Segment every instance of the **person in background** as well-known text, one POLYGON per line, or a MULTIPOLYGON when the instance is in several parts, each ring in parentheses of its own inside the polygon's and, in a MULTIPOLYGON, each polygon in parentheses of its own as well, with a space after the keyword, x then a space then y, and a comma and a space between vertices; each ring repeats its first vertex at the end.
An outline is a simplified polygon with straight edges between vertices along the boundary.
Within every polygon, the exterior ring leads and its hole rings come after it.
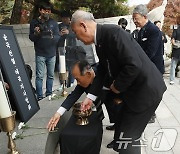
POLYGON ((161 32, 158 27, 153 24, 152 22, 147 19, 148 10, 146 6, 141 4, 137 6, 136 6, 133 11, 133 19, 134 23, 136 26, 141 28, 138 34, 138 42, 139 44, 150 59, 156 66, 161 73, 162 75, 164 72, 164 68, 163 51, 163 47, 162 36, 161 32))
POLYGON ((124 18, 120 18, 118 22, 118 25, 126 31, 130 33, 130 31, 131 30, 127 29, 126 28, 128 24, 128 21, 124 18))
POLYGON ((60 46, 76 46, 76 36, 72 30, 70 26, 71 20, 71 13, 68 11, 62 11, 61 14, 60 13, 62 23, 59 24, 60 35, 62 36, 62 41, 60 41, 60 46), (64 44, 65 42, 66 39, 66 44, 64 44))
POLYGON ((165 34, 162 30, 162 28, 161 21, 157 20, 159 21, 155 21, 154 23, 160 30, 162 34, 163 48, 163 56, 164 54, 164 44, 167 43, 167 39, 165 34))
MULTIPOLYGON (((133 11, 133 19, 134 23, 136 26, 141 28, 138 34, 138 42, 139 44, 150 59, 155 65, 162 75, 164 74, 164 61, 163 56, 164 48, 164 44, 162 41, 162 36, 161 32, 158 27, 153 24, 152 22, 147 19, 148 10, 146 6, 141 4, 137 6, 136 6, 133 11)), ((154 113, 152 117, 149 122, 149 123, 153 123, 155 122, 156 114, 154 113)))
POLYGON ((175 70, 178 63, 179 61, 180 63, 180 15, 178 15, 176 21, 177 21, 177 25, 175 26, 174 27, 171 39, 172 45, 172 52, 171 59, 172 57, 171 62, 170 77, 170 85, 173 85, 174 84, 175 74, 175 70))
MULTIPOLYGON (((60 47, 64 47, 65 50, 71 49, 76 46, 76 37, 74 33, 72 31, 70 25, 71 19, 71 15, 69 11, 62 11, 60 14, 61 19, 62 23, 59 24, 59 30, 61 37, 59 40, 58 44, 58 48, 60 47)), ((67 59, 66 57, 66 67, 68 72, 68 76, 67 87, 69 87, 73 86, 74 80, 73 76, 72 75, 70 69, 71 71, 72 62, 71 64, 71 59, 67 59)), ((57 48, 56 55, 56 60, 55 71, 59 71, 59 52, 57 48)), ((60 87, 61 90, 62 86, 62 84, 60 87)), ((69 51, 68 53, 70 53, 69 51)))
POLYGON ((118 121, 115 130, 116 134, 114 140, 115 138, 113 149, 121 154, 140 154, 141 152, 140 140, 139 139, 146 126, 152 115, 155 111, 159 104, 162 99, 163 94, 166 90, 166 86, 162 78, 162 76, 155 66, 150 60, 142 49, 134 39, 130 35, 117 25, 107 24, 101 25, 96 23, 94 18, 92 14, 88 12, 81 10, 77 10, 72 16, 71 22, 71 26, 77 37, 86 44, 90 44, 95 43, 96 47, 96 51, 99 59, 99 64, 97 68, 96 75, 92 83, 88 94, 85 99, 82 103, 81 108, 84 111, 88 109, 92 106, 93 102, 101 92, 105 79, 107 72, 109 77, 111 77, 111 83, 110 81, 108 87, 115 94, 118 99, 122 99, 123 104, 122 108, 117 117, 118 121), (119 143, 125 143, 127 138, 130 138, 131 144, 130 142, 126 148, 119 143), (137 145, 136 147, 132 145, 137 145))
POLYGON ((56 56, 56 50, 58 41, 60 36, 59 34, 59 30, 57 22, 51 18, 50 17, 51 11, 51 7, 49 4, 43 3, 39 5, 39 11, 40 15, 37 19, 33 19, 30 24, 30 32, 29 36, 30 40, 34 42, 35 53, 36 73, 36 81, 35 79, 36 89, 37 99, 39 100, 43 99, 43 89, 42 91, 43 84, 43 80, 45 72, 45 65, 47 70, 46 87, 46 91, 45 95, 48 96, 52 94, 52 89, 54 77, 54 71, 56 56))
POLYGON ((159 21, 154 21, 154 23, 160 30, 162 34, 162 37, 163 43, 167 43, 167 39, 165 34, 162 30, 162 28, 161 21, 157 20, 159 21))
POLYGON ((136 28, 131 34, 134 39, 138 42, 138 34, 140 30, 140 27, 136 27, 136 28))

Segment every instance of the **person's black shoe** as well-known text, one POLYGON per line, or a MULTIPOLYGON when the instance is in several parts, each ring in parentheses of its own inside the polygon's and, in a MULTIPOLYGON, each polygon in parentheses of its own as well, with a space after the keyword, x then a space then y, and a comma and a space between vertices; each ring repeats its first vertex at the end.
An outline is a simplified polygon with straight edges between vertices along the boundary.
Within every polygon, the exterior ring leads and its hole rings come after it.
POLYGON ((115 143, 114 139, 113 141, 108 144, 107 143, 107 148, 111 149, 112 148, 114 147, 114 141, 115 143))
POLYGON ((38 97, 37 100, 39 101, 43 99, 45 97, 38 97))
POLYGON ((106 130, 115 130, 115 123, 114 125, 108 126, 107 125, 106 130))

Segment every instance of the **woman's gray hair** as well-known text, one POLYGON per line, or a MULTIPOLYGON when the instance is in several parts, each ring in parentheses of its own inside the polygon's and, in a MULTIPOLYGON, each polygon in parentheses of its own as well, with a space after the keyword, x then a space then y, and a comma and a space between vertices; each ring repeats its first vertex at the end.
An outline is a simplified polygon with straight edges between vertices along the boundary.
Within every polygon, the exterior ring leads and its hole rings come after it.
POLYGON ((146 6, 146 5, 145 5, 142 4, 138 5, 134 8, 133 13, 134 14, 135 13, 145 16, 147 16, 148 12, 148 10, 146 6))
POLYGON ((80 20, 80 19, 83 20, 91 20, 95 21, 94 17, 92 13, 81 10, 78 10, 74 12, 71 19, 71 23, 74 23, 80 20))

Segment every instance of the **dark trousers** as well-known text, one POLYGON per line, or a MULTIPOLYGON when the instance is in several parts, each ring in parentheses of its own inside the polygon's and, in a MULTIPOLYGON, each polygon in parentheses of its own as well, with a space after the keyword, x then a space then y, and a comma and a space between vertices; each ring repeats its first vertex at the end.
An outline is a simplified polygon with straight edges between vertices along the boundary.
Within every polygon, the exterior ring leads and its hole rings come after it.
POLYGON ((102 93, 101 100, 104 104, 108 113, 110 123, 115 123, 117 117, 116 114, 118 114, 120 112, 121 104, 118 105, 113 102, 115 101, 113 101, 115 97, 114 93, 110 92, 112 91, 107 90, 103 90, 102 93))
POLYGON ((66 59, 66 68, 68 72, 67 86, 68 87, 66 88, 71 87, 71 83, 74 83, 74 78, 71 72, 72 67, 73 63, 74 62, 68 61, 66 59))
POLYGON ((55 69, 55 70, 53 71, 58 72, 60 71, 59 64, 60 60, 59 62, 59 52, 57 48, 56 52, 56 56, 55 69))
POLYGON ((130 109, 126 104, 126 102, 123 102, 123 105, 121 110, 119 113, 116 123, 115 127, 115 131, 114 138, 116 142, 115 141, 114 147, 113 149, 121 154, 141 154, 140 140, 138 140, 141 136, 141 135, 149 121, 151 117, 154 113, 158 106, 161 100, 160 98, 158 101, 154 102, 154 105, 146 110, 142 112, 135 112, 130 109), (127 148, 124 146, 126 143, 127 148))

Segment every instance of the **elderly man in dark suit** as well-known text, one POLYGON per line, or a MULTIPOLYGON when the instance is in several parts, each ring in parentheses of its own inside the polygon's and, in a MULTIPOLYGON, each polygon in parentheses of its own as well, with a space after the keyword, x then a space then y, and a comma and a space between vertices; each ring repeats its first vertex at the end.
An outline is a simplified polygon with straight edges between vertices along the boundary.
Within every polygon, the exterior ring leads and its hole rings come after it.
MULTIPOLYGON (((62 117, 66 111, 69 111, 70 109, 76 102, 81 96, 84 92, 87 93, 88 93, 89 90, 92 82, 93 82, 95 75, 95 68, 92 68, 90 64, 85 60, 81 60, 83 61, 76 61, 72 67, 72 73, 73 77, 77 80, 77 85, 73 91, 67 97, 55 114, 52 117, 49 121, 47 128, 50 130, 54 130, 55 126, 57 125, 59 121, 62 121, 59 119, 62 119, 64 124, 66 124, 68 120, 69 116, 69 114, 67 119, 67 114, 65 115, 66 120, 62 117)), ((95 101, 95 108, 97 111, 97 113, 100 121, 101 120, 105 117, 104 116, 103 111, 101 105, 100 97, 98 97, 95 101)), ((52 138, 48 140, 51 140, 54 144, 52 145, 52 142, 49 146, 48 144, 49 149, 51 144, 51 146, 55 146, 57 143, 59 138, 60 132, 61 134, 62 129, 58 132, 59 134, 55 136, 57 137, 50 137, 52 138), (51 139, 54 138, 54 140, 51 139)), ((102 138, 102 134, 100 134, 100 141, 102 138)), ((60 126, 59 124, 59 126, 64 128, 64 126, 60 126)), ((45 151, 48 151, 50 153, 48 149, 45 151)), ((101 141, 98 142, 101 143, 101 141)), ((100 144, 99 147, 100 149, 100 144)))
MULTIPOLYGON (((138 34, 138 42, 139 44, 145 52, 150 59, 156 66, 161 73, 162 74, 164 74, 164 61, 163 57, 164 47, 164 43, 162 40, 162 34, 158 27, 156 26, 150 21, 147 18, 148 9, 147 8, 145 5, 140 4, 135 7, 133 11, 133 20, 136 26, 141 28, 138 34)), ((155 121, 155 116, 156 118, 155 112, 148 123, 154 123, 155 121)))
POLYGON ((123 30, 119 26, 113 25, 100 25, 96 23, 92 14, 84 11, 78 10, 72 16, 71 26, 77 37, 86 44, 95 43, 96 47, 96 51, 99 59, 99 64, 97 70, 96 76, 92 84, 89 92, 82 104, 82 110, 85 110, 91 107, 93 100, 98 96, 101 91, 105 77, 105 75, 107 72, 112 79, 111 85, 110 83, 109 87, 115 94, 120 95, 123 102, 123 108, 119 114, 119 118, 118 131, 116 131, 116 136, 114 145, 113 149, 121 154, 140 154, 141 152, 140 143, 139 139, 153 113, 154 113, 159 104, 166 89, 166 87, 161 75, 154 64, 153 64, 138 44, 132 37, 132 36, 123 30), (123 147, 124 143, 126 146, 123 147))
POLYGON ((136 26, 141 28, 138 34, 138 42, 147 55, 150 59, 156 66, 163 75, 164 72, 164 68, 163 51, 163 47, 162 34, 158 27, 152 23, 152 22, 147 19, 147 15, 148 11, 147 7, 145 5, 139 4, 141 5, 136 6, 133 11, 133 19, 134 23, 136 26))
MULTIPOLYGON (((57 124, 60 119, 60 118, 64 113, 65 111, 70 110, 70 109, 76 102, 84 92, 87 93, 88 93, 89 90, 95 76, 95 73, 91 66, 86 60, 82 60, 75 63, 72 68, 72 73, 73 77, 77 80, 77 85, 74 90, 73 90, 71 94, 68 95, 68 96, 62 104, 60 108, 59 108, 55 114, 50 120, 47 127, 48 127, 49 130, 54 130, 54 128, 57 124)), ((102 120, 104 117, 101 105, 101 102, 96 100, 99 105, 96 104, 97 110, 98 111, 100 120, 102 120)))

